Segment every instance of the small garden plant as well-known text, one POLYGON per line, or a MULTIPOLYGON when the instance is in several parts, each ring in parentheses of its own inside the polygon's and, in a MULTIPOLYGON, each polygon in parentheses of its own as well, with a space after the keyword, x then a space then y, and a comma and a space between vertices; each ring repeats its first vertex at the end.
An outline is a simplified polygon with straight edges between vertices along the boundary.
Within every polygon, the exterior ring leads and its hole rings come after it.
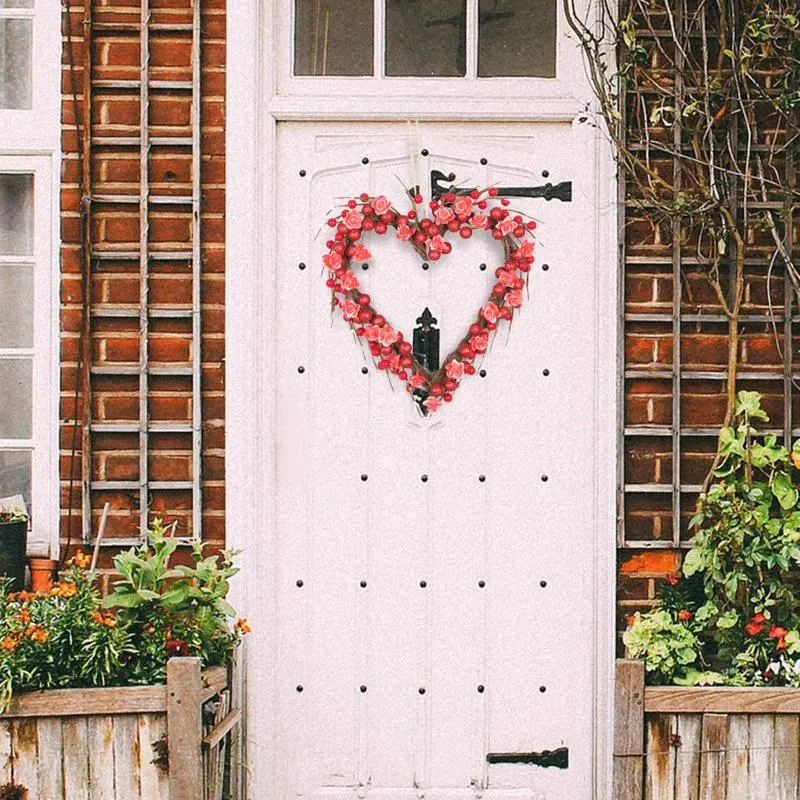
POLYGON ((229 580, 238 570, 232 565, 233 552, 204 557, 204 543, 196 542, 191 551, 191 564, 170 566, 179 542, 168 536, 160 520, 154 520, 145 544, 117 555, 113 561, 121 577, 111 594, 102 599, 93 573, 89 571, 90 557, 78 552, 60 581, 47 592, 7 592, 7 585, 0 595, 0 711, 7 709, 14 692, 60 688, 161 683, 166 680, 166 662, 170 656, 200 656, 204 667, 226 664, 241 636, 250 630, 243 618, 231 625, 235 612, 227 602, 229 580))
POLYGON ((674 576, 664 588, 654 610, 632 615, 623 639, 630 655, 644 660, 650 683, 800 686, 800 618, 798 590, 793 574, 800 568, 800 494, 796 485, 800 464, 800 440, 789 451, 771 434, 759 436, 755 424, 768 421, 759 393, 742 391, 737 394, 733 426, 722 429, 717 467, 708 490, 699 499, 697 512, 689 524, 694 536, 683 563, 683 580, 674 576))

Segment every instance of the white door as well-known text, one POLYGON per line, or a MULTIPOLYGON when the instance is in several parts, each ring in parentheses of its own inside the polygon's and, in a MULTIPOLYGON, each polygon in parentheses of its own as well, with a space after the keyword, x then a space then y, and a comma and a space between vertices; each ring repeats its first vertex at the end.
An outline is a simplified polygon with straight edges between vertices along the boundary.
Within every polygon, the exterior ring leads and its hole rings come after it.
MULTIPOLYGON (((592 798, 594 703, 594 482, 597 279, 590 227, 595 223, 593 152, 580 128, 566 123, 284 123, 277 132, 277 257, 267 293, 275 292, 274 344, 276 521, 270 565, 277 596, 270 628, 271 697, 250 697, 251 717, 269 707, 269 738, 258 742, 258 759, 270 764, 268 798, 519 798, 578 800, 592 798), (326 222, 350 197, 384 195, 400 210, 412 207, 403 187, 418 185, 428 206, 432 170, 455 174, 458 186, 534 187, 572 181, 572 200, 514 197, 510 208, 535 218, 537 242, 527 295, 511 326, 501 325, 487 353, 448 404, 424 417, 402 383, 377 369, 369 352, 332 304, 322 260, 331 231, 326 222), (568 764, 538 767, 534 753, 567 748, 568 764)), ((504 259, 502 245, 488 236, 450 237, 453 251, 425 269, 419 255, 391 234, 363 237, 373 257, 356 275, 376 308, 409 340, 425 307, 438 320, 442 360, 458 344, 489 294, 504 259)))

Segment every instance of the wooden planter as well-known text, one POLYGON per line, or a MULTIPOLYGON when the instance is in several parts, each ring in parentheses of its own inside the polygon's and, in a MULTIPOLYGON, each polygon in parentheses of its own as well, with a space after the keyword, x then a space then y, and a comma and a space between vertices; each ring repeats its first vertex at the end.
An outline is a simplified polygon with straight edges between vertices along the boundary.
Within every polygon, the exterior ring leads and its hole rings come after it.
POLYGON ((23 694, 15 697, 8 712, 0 717, 0 783, 10 782, 27 786, 30 800, 201 800, 220 796, 219 768, 208 760, 238 721, 238 711, 220 715, 215 729, 204 735, 201 712, 204 703, 226 691, 228 682, 226 670, 216 667, 201 673, 199 658, 174 658, 167 663, 167 685, 86 689, 67 689, 23 694))
POLYGON ((800 793, 800 689, 644 687, 644 663, 635 661, 618 661, 616 671, 613 800, 796 800, 800 793))

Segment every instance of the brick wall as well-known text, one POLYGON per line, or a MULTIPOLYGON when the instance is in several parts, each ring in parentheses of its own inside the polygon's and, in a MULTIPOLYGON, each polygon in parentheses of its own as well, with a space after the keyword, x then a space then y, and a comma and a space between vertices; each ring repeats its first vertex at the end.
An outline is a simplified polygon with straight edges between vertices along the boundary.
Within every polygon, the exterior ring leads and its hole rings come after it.
MULTIPOLYGON (((218 546, 224 542, 224 410, 225 0, 199 0, 202 4, 201 284, 203 445, 201 462, 204 539, 218 546)), ((84 7, 77 0, 63 19, 64 40, 62 126, 61 262, 61 526, 62 552, 68 536, 74 544, 81 540, 81 436, 74 460, 72 496, 69 491, 74 424, 80 429, 82 396, 75 409, 74 396, 81 341, 82 303, 79 137, 75 122, 82 126, 84 7), (72 37, 72 59, 69 52, 68 26, 72 37)), ((92 48, 93 81, 138 81, 140 67, 139 0, 94 0, 92 48)), ((192 78, 191 30, 159 31, 159 26, 192 22, 192 0, 151 0, 150 80, 188 81, 192 78)), ((90 161, 93 195, 139 195, 140 147, 126 143, 93 146, 90 161)), ((96 85, 92 92, 91 137, 135 137, 139 136, 139 88, 96 85)), ((92 308, 131 308, 139 304, 139 262, 124 259, 93 262, 91 284, 92 308)), ((93 313, 91 345, 92 366, 139 363, 138 318, 96 317, 93 313)), ((138 250, 140 230, 139 206, 128 203, 93 203, 91 238, 94 249, 138 250)), ((136 480, 138 476, 138 433, 95 433, 91 469, 93 480, 136 480)), ((92 415, 96 422, 126 422, 139 418, 138 376, 93 376, 92 415)), ((156 195, 192 195, 192 148, 164 145, 153 148, 149 171, 150 191, 156 195)), ((152 367, 188 364, 193 346, 191 317, 178 319, 150 319, 149 361, 152 367)), ((191 433, 151 434, 149 467, 151 480, 187 480, 193 473, 191 433)), ((150 104, 150 136, 191 136, 192 90, 152 90, 150 104)), ((152 264, 149 288, 151 306, 192 308, 191 261, 159 261, 152 264)), ((148 400, 150 420, 191 422, 191 375, 151 377, 148 400)), ((192 210, 190 204, 152 207, 148 242, 154 251, 185 251, 191 247, 192 210)), ((139 492, 95 492, 93 515, 95 528, 104 501, 113 504, 107 535, 132 536, 138 526, 139 492)), ((151 511, 179 524, 180 534, 191 530, 191 492, 174 490, 151 493, 151 511)), ((108 566, 111 551, 104 553, 103 566, 108 566)))

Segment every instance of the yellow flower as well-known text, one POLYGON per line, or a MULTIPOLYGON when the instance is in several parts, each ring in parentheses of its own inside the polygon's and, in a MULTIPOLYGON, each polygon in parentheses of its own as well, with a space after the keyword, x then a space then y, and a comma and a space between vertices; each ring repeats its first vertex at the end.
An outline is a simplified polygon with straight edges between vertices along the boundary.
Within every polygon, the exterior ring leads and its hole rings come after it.
POLYGON ((60 597, 68 598, 74 596, 77 592, 77 588, 75 584, 71 582, 65 582, 61 584, 58 593, 60 597))
POLYGON ((14 652, 17 646, 17 641, 14 637, 9 635, 4 638, 0 644, 0 648, 6 651, 10 652, 14 652))
POLYGON ((92 559, 90 555, 86 554, 85 555, 82 551, 78 551, 72 560, 77 567, 81 569, 87 569, 90 565, 92 559))

